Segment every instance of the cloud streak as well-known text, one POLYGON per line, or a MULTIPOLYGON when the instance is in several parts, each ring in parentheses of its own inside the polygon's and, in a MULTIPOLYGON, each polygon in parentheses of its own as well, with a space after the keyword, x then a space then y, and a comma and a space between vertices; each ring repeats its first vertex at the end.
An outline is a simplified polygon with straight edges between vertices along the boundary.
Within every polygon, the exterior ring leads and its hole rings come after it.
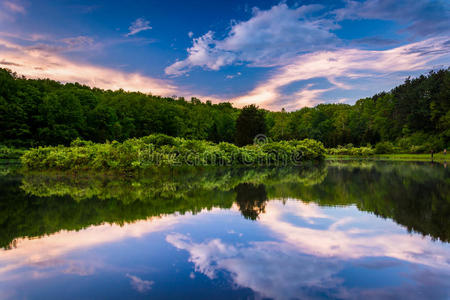
POLYGON ((270 201, 266 208, 267 213, 260 215, 259 222, 277 235, 280 239, 304 253, 322 257, 333 257, 345 259, 357 259, 365 257, 389 257, 404 261, 425 265, 440 269, 446 269, 450 268, 450 263, 446 258, 449 251, 432 242, 430 238, 424 238, 418 235, 409 236, 402 228, 395 224, 386 231, 380 230, 363 230, 359 228, 374 228, 370 218, 377 219, 375 216, 355 218, 348 211, 358 209, 355 207, 347 209, 348 216, 343 216, 336 218, 329 216, 316 204, 310 203, 306 204, 299 201, 290 201, 284 204, 280 201, 270 201), (303 226, 297 226, 285 220, 283 215, 288 212, 307 221, 316 218, 328 219, 331 223, 328 227, 321 229, 311 228, 303 226))
MULTIPOLYGON (((109 224, 94 226, 78 231, 63 231, 37 239, 29 239, 25 238, 16 240, 15 248, 8 250, 0 250, 0 282, 11 280, 15 271, 28 266, 44 267, 51 263, 57 262, 70 253, 82 249, 87 249, 109 243, 113 243, 131 237, 141 237, 149 233, 167 230, 182 221, 175 216, 166 216, 161 218, 151 218, 133 223, 121 225, 113 225, 109 224)), ((75 272, 70 264, 64 272, 75 272)), ((28 271, 24 271, 19 273, 22 278, 26 277, 28 271)), ((94 273, 92 269, 90 273, 94 273)))
POLYGON ((25 8, 21 5, 17 3, 9 1, 4 1, 3 4, 4 7, 12 12, 17 13, 25 14, 26 12, 25 8))
POLYGON ((240 106, 255 103, 264 107, 275 109, 283 106, 287 109, 293 110, 306 106, 312 106, 321 102, 321 95, 326 92, 339 89, 347 90, 359 88, 357 80, 367 78, 385 80, 397 72, 410 72, 430 68, 433 62, 440 58, 448 58, 450 54, 450 46, 447 38, 432 38, 423 41, 383 51, 377 51, 354 49, 343 49, 331 51, 320 51, 297 56, 292 62, 276 70, 267 80, 263 81, 255 88, 246 95, 236 97, 231 101, 240 106), (281 88, 297 82, 316 78, 326 78, 333 86, 326 89, 319 89, 310 84, 290 94, 281 93, 281 88), (355 82, 355 84, 349 84, 345 82, 355 82))
POLYGON ((363 2, 348 0, 345 7, 332 12, 336 15, 337 20, 354 19, 376 19, 397 21, 407 27, 402 30, 411 33, 415 36, 420 36, 441 35, 450 32, 450 5, 448 1, 444 1, 438 0, 434 1, 420 0, 408 0, 404 1, 392 0, 368 0, 363 2))
MULTIPOLYGON (((179 91, 171 82, 142 75, 138 73, 128 73, 108 68, 85 63, 81 63, 70 60, 56 53, 61 48, 56 48, 46 45, 23 46, 0 38, 0 56, 4 62, 9 62, 8 67, 21 75, 31 78, 47 78, 64 82, 78 82, 93 87, 116 90, 117 89, 123 89, 129 91, 138 91, 157 95, 170 96, 175 94, 179 91)), ((65 46, 72 48, 77 47, 82 43, 89 43, 89 39, 79 37, 77 38, 65 40, 65 46)))
POLYGON ((0 22, 4 21, 11 22, 15 20, 15 15, 19 14, 23 15, 27 13, 25 7, 18 3, 13 1, 3 1, 0 5, 0 22))
POLYGON ((126 274, 126 278, 127 276, 130 280, 132 287, 140 293, 145 293, 149 291, 154 283, 154 281, 152 281, 144 280, 134 275, 128 274, 126 274))
POLYGON ((150 22, 143 18, 137 18, 129 27, 129 33, 126 34, 126 36, 130 36, 140 33, 138 32, 146 31, 152 29, 151 25, 150 27, 150 22))

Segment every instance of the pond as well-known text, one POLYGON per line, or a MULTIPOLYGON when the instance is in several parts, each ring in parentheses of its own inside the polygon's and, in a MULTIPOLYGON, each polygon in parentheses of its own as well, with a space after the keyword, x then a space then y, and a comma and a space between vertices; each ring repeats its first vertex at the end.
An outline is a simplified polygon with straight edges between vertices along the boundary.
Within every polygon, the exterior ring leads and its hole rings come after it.
POLYGON ((444 164, 354 161, 350 162, 332 162, 295 168, 166 170, 133 178, 96 175, 67 175, 55 173, 21 173, 6 166, 0 167, 0 299, 243 299, 361 299, 450 299, 450 171, 444 164))

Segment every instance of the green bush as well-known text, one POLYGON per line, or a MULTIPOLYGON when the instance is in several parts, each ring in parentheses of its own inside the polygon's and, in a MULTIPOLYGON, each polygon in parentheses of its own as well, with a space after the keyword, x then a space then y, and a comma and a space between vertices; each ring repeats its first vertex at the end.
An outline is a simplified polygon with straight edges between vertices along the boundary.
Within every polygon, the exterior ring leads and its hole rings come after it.
POLYGON ((375 149, 375 153, 378 154, 391 154, 396 152, 395 149, 394 145, 390 142, 386 141, 387 142, 380 142, 376 144, 375 149))
POLYGON ((345 147, 339 146, 336 148, 330 148, 326 150, 328 155, 344 155, 363 156, 368 156, 372 155, 376 152, 373 148, 369 147, 347 147, 348 145, 345 147))
POLYGON ((294 146, 294 155, 296 155, 300 154, 301 158, 305 160, 312 160, 323 159, 321 158, 325 156, 326 151, 322 143, 312 139, 306 139, 302 140, 295 140, 289 141, 290 145, 294 146))
POLYGON ((3 145, 0 145, 0 159, 17 159, 21 157, 25 151, 25 150, 12 147, 8 147, 3 145))
POLYGON ((152 144, 158 147, 165 146, 163 145, 178 146, 180 143, 180 139, 170 136, 163 134, 154 134, 149 136, 143 137, 142 136, 141 141, 147 144, 152 144))
POLYGON ((296 164, 305 161, 324 159, 325 150, 322 143, 314 140, 271 142, 260 145, 251 145, 240 147, 224 142, 218 144, 201 140, 188 140, 181 138, 175 138, 158 134, 137 139, 135 138, 127 140, 122 143, 115 141, 109 143, 99 144, 77 140, 73 141, 70 147, 59 146, 55 147, 41 147, 28 150, 20 159, 26 168, 31 169, 83 170, 85 169, 126 171, 144 169, 154 166, 175 165, 191 165, 196 166, 205 165, 271 165, 275 164, 282 165, 296 164))
POLYGON ((432 151, 438 152, 443 150, 446 146, 444 137, 436 135, 430 135, 423 132, 416 132, 407 137, 403 137, 397 140, 396 144, 400 147, 402 152, 411 153, 428 153, 432 151))
POLYGON ((429 153, 432 150, 436 152, 442 151, 445 147, 444 137, 429 135, 422 132, 418 132, 409 136, 403 137, 397 140, 394 144, 388 141, 380 142, 376 144, 375 148, 372 148, 370 144, 365 147, 353 147, 352 143, 344 146, 339 145, 335 148, 329 148, 325 150, 328 155, 341 155, 364 156, 368 156, 376 154, 412 153, 411 154, 429 153))

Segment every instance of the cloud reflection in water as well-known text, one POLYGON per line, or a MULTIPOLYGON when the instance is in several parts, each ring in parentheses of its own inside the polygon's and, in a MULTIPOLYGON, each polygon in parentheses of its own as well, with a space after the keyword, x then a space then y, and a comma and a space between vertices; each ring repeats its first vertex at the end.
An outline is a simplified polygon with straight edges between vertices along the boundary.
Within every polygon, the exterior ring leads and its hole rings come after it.
POLYGON ((183 234, 176 233, 167 235, 166 240, 176 248, 188 251, 196 272, 202 273, 211 279, 216 278, 221 271, 227 271, 237 286, 250 288, 262 297, 278 299, 309 298, 372 298, 404 296, 410 299, 419 299, 425 295, 429 298, 444 298, 450 287, 449 247, 416 235, 410 235, 393 222, 386 222, 380 230, 376 226, 380 221, 376 216, 358 212, 356 207, 339 208, 340 216, 333 216, 334 208, 322 208, 315 204, 308 204, 298 201, 271 201, 267 203, 266 212, 260 215, 259 223, 270 230, 277 239, 270 241, 250 241, 246 244, 231 244, 216 238, 198 242, 183 234), (344 276, 348 269, 358 269, 367 270, 360 275, 379 270, 394 268, 396 280, 392 283, 389 278, 379 278, 377 282, 369 283, 369 288, 349 287, 344 276), (321 229, 310 228, 319 219, 327 219, 332 224, 321 229), (288 215, 294 215, 308 226, 300 226, 292 223, 284 218, 288 215), (377 228, 369 231, 363 227, 377 228), (370 224, 374 226, 363 226, 370 224))

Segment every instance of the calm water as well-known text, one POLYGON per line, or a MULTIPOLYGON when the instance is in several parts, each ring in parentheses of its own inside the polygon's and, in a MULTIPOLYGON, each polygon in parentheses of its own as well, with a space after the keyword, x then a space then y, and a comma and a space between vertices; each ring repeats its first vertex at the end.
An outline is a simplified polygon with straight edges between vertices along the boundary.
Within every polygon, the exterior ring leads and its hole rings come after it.
POLYGON ((344 299, 450 299, 450 170, 439 164, 352 162, 291 169, 209 169, 201 171, 167 171, 157 175, 148 175, 133 179, 95 176, 66 177, 59 174, 20 174, 4 166, 0 170, 0 299, 228 299, 232 298, 317 299, 333 298, 344 299))

